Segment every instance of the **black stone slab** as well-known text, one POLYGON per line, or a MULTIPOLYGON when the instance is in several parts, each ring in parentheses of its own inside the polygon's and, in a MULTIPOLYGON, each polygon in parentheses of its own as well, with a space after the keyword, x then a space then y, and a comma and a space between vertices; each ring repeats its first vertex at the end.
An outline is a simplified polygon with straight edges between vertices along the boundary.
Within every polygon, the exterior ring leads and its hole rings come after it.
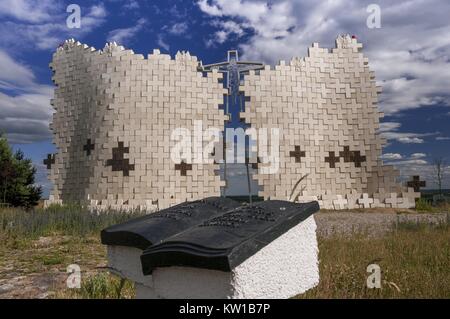
POLYGON ((169 237, 201 223, 209 219, 241 205, 238 202, 228 198, 218 197, 210 197, 201 200, 183 203, 157 212, 106 228, 101 233, 101 242, 106 245, 115 245, 133 247, 138 248, 142 250, 169 237))
POLYGON ((152 246, 146 249, 141 256, 141 261, 144 275, 151 274, 155 267, 184 266, 218 270, 223 271, 229 271, 257 252, 265 246, 319 210, 319 206, 317 202, 302 204, 275 200, 256 203, 252 206, 242 206, 208 220, 183 232, 166 239, 161 243, 152 246))

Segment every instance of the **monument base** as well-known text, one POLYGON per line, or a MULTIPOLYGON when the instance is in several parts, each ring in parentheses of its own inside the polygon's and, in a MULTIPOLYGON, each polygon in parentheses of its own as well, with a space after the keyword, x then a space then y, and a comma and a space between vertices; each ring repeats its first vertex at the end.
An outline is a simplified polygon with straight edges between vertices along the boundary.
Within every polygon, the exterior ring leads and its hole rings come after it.
POLYGON ((136 298, 142 299, 155 298, 174 298, 178 299, 201 298, 213 299, 220 298, 289 298, 302 293, 316 286, 319 282, 318 253, 318 246, 316 234, 316 224, 312 215, 264 247, 255 254, 228 272, 198 268, 172 266, 155 268, 151 276, 143 276, 139 257, 143 251, 134 248, 119 246, 108 246, 108 259, 110 268, 119 275, 134 282, 136 290, 136 298))

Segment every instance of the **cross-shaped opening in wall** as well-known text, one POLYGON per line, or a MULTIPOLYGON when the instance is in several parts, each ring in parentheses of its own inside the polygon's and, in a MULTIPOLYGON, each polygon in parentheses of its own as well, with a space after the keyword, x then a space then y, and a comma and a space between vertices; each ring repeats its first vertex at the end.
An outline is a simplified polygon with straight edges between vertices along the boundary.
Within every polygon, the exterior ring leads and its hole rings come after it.
POLYGON ((51 169, 52 164, 56 163, 55 162, 55 158, 54 154, 48 154, 46 159, 43 160, 43 164, 45 164, 47 169, 51 169))
POLYGON ((420 176, 413 176, 411 181, 408 181, 407 184, 408 187, 412 187, 413 188, 415 192, 420 192, 420 188, 425 187, 426 187, 426 182, 420 180, 420 176))
POLYGON ((290 157, 294 157, 296 163, 300 163, 302 157, 305 157, 305 152, 303 151, 301 151, 300 146, 298 146, 296 145, 294 149, 295 149, 294 151, 290 151, 290 157))
POLYGON ((135 170, 134 169, 134 164, 129 164, 129 159, 124 158, 124 154, 129 152, 129 147, 124 147, 124 143, 122 142, 118 142, 118 147, 112 149, 112 159, 108 159, 106 163, 106 166, 112 166, 112 171, 121 171, 123 172, 123 176, 129 176, 129 171, 135 170))
POLYGON ((344 146, 344 151, 339 152, 339 156, 344 159, 344 163, 353 162, 355 165, 355 167, 361 167, 361 163, 366 161, 366 156, 361 156, 361 152, 359 151, 350 151, 350 147, 348 146, 344 146))
POLYGON ((340 161, 340 157, 336 157, 334 151, 330 151, 332 152, 329 152, 329 156, 327 157, 325 157, 325 162, 329 163, 330 168, 335 168, 335 164, 340 161))
POLYGON ((95 149, 95 144, 91 143, 91 139, 87 139, 86 145, 83 146, 83 150, 85 151, 87 156, 90 156, 91 155, 91 151, 95 149))
POLYGON ((366 161, 366 156, 361 156, 360 151, 353 151, 353 161, 355 165, 355 167, 361 167, 361 163, 366 161))
POLYGON ((352 162, 353 160, 353 152, 351 151, 350 150, 349 146, 344 146, 344 151, 341 151, 339 154, 339 156, 343 158, 345 163, 352 162))
POLYGON ((175 165, 175 169, 180 171, 181 176, 187 176, 187 172, 188 170, 192 170, 192 164, 188 164, 184 161, 180 162, 182 163, 176 164, 175 165))

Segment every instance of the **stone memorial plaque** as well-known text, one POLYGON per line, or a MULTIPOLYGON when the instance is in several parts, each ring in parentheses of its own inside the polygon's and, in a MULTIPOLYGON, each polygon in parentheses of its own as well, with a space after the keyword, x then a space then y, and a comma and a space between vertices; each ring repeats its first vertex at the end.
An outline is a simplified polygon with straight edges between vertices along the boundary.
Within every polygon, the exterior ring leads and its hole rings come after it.
POLYGON ((101 238, 102 244, 109 245, 134 247, 142 250, 169 237, 201 223, 209 219, 217 216, 225 212, 240 206, 238 202, 228 198, 218 197, 210 197, 201 200, 183 203, 148 215, 106 228, 101 233, 101 238))
POLYGON ((280 236, 319 210, 318 202, 304 203, 294 203, 285 201, 273 200, 257 203, 252 206, 242 206, 208 219, 184 231, 165 239, 161 242, 146 249, 142 254, 141 259, 144 275, 151 274, 154 268, 159 267, 182 266, 211 269, 225 271, 229 271, 241 263, 280 236))

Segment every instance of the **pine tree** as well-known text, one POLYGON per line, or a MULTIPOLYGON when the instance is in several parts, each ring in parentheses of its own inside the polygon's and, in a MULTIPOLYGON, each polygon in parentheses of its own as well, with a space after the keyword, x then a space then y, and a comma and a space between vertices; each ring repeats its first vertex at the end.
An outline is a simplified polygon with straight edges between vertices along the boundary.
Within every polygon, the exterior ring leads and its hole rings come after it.
POLYGON ((31 160, 25 158, 23 152, 19 150, 13 153, 6 139, 0 133, 0 202, 6 203, 15 206, 19 206, 29 208, 36 205, 41 197, 42 191, 42 187, 34 185, 36 169, 32 164, 31 160))

